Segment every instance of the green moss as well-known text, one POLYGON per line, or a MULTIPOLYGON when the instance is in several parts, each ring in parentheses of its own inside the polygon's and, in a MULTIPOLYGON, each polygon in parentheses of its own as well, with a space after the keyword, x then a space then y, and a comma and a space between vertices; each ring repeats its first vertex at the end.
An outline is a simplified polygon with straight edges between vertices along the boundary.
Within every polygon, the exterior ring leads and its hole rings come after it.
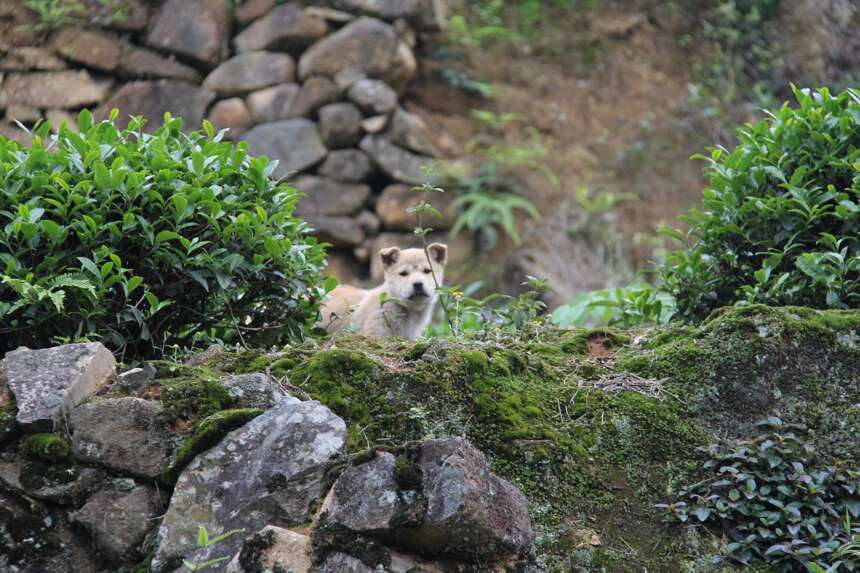
MULTIPOLYGON (((307 346, 243 362, 287 378, 347 420, 351 452, 372 451, 377 447, 401 453, 400 445, 429 436, 464 435, 487 455, 494 471, 522 488, 529 500, 531 515, 540 536, 538 552, 549 571, 568 571, 567 565, 582 557, 582 570, 639 571, 643 565, 656 572, 704 572, 720 544, 692 547, 678 531, 670 530, 652 506, 698 478, 702 460, 699 448, 723 436, 740 434, 775 407, 783 410, 784 419, 811 424, 829 456, 857 460, 860 422, 858 373, 860 369, 860 313, 750 307, 723 311, 701 326, 673 325, 637 334, 637 344, 630 344, 630 335, 616 330, 572 331, 545 334, 540 342, 512 341, 502 344, 473 342, 465 344, 439 339, 412 344, 347 337, 336 339, 329 351, 307 346), (602 375, 632 373, 660 382, 659 399, 628 391, 608 395, 594 384, 602 375), (590 549, 565 544, 560 539, 573 523, 588 523, 599 530, 602 546, 590 549), (588 350, 589 341, 611 352, 598 360, 588 350)), ((398 457, 398 474, 407 482, 417 475, 409 460, 398 457)))
POLYGON ((394 478, 400 489, 416 491, 420 490, 423 479, 421 470, 416 461, 404 454, 400 454, 395 460, 394 478))
POLYGON ((230 401, 229 393, 217 379, 206 377, 185 377, 159 380, 160 390, 160 397, 163 407, 163 414, 169 422, 180 419, 194 423, 227 407, 230 401))
POLYGON ((224 410, 211 415, 200 422, 193 434, 186 439, 177 451, 174 463, 161 479, 166 483, 174 483, 182 470, 189 463, 200 453, 219 443, 229 432, 242 426, 251 420, 263 413, 263 409, 249 408, 247 409, 238 409, 224 410))
POLYGON ((21 451, 28 457, 33 460, 54 461, 68 459, 71 450, 67 441, 57 434, 51 433, 40 433, 27 436, 21 445, 21 451))

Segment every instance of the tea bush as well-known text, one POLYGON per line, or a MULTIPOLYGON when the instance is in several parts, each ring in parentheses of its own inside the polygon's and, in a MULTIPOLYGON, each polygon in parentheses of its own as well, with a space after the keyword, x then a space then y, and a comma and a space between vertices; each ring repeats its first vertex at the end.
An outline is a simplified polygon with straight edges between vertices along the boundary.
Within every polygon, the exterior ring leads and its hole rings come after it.
POLYGON ((711 476, 689 488, 676 503, 659 505, 683 522, 694 521, 720 527, 730 540, 726 547, 727 556, 733 561, 747 564, 754 560, 763 560, 780 566, 780 571, 806 571, 806 565, 825 563, 838 553, 842 563, 832 571, 853 571, 860 566, 860 562, 839 549, 853 538, 851 521, 860 517, 860 476, 855 464, 844 467, 826 465, 817 459, 814 447, 805 439, 803 426, 786 423, 774 415, 758 424, 760 431, 756 438, 740 441, 730 447, 711 446, 705 468, 711 476))
POLYGON ((318 272, 324 260, 324 248, 308 235, 308 225, 291 215, 300 193, 270 177, 276 165, 263 157, 249 158, 244 143, 234 147, 205 123, 206 133, 182 133, 182 120, 165 115, 165 125, 150 135, 141 130, 143 120, 135 117, 125 131, 117 128, 112 119, 95 124, 89 111, 82 111, 78 120, 79 135, 64 125, 54 137, 45 123, 36 131, 31 149, 0 137, 0 353, 21 345, 46 346, 61 338, 94 338, 135 355, 155 355, 168 344, 186 345, 199 338, 272 342, 298 333, 304 322, 314 318, 321 290, 318 272))
POLYGON ((733 151, 718 147, 707 157, 709 185, 704 191, 703 210, 693 209, 686 219, 690 226, 687 234, 675 233, 676 238, 688 240, 689 249, 670 254, 660 273, 666 289, 676 298, 678 315, 687 318, 702 318, 715 308, 740 302, 776 305, 799 305, 820 308, 846 308, 860 304, 860 125, 860 91, 849 90, 834 96, 824 87, 816 92, 794 89, 797 107, 786 104, 763 120, 738 130, 740 142, 733 151))

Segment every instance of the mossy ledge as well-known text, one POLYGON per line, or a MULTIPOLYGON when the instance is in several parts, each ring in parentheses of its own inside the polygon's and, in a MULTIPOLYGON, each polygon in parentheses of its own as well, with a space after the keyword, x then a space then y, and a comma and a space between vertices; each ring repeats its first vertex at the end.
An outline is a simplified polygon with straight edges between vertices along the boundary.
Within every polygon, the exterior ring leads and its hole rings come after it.
MULTIPOLYGON (((329 407, 349 423, 349 449, 355 454, 376 447, 391 449, 428 436, 464 435, 487 454, 496 472, 523 488, 537 529, 536 557, 549 570, 696 572, 731 570, 712 564, 721 547, 718 538, 701 529, 682 529, 667 523, 653 506, 701 477, 702 447, 718 440, 750 434, 755 422, 776 411, 786 420, 806 424, 824 455, 835 460, 857 460, 860 452, 860 348, 860 311, 823 311, 755 306, 722 310, 699 326, 677 325, 637 332, 569 331, 548 333, 539 340, 498 343, 464 343, 439 339, 415 343, 371 340, 350 336, 270 352, 225 353, 202 370, 206 378, 222 373, 268 372, 329 407), (633 375, 657 382, 649 396, 635 391, 605 392, 605 382, 633 375)), ((196 377, 192 371, 177 373, 179 379, 196 377)))

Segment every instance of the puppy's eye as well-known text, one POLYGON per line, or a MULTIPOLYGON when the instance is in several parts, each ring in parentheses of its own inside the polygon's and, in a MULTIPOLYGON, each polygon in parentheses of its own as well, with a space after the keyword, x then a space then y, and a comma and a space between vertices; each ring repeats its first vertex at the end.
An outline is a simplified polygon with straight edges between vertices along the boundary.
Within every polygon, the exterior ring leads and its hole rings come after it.
POLYGON ((399 275, 403 277, 408 276, 408 272, 404 270, 399 273, 399 275))
POLYGON ((426 274, 430 274, 431 273, 431 269, 429 268, 425 268, 423 272, 426 274))

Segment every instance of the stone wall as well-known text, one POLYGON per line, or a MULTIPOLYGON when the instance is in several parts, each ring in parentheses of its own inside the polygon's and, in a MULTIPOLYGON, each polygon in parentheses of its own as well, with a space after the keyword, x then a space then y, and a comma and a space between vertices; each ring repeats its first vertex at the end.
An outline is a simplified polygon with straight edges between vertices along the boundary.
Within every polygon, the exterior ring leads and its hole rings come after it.
MULTIPOLYGON (((432 132, 418 114, 407 111, 403 96, 416 71, 415 45, 441 28, 445 10, 444 0, 338 0, 286 3, 275 0, 243 0, 233 9, 230 0, 117 0, 105 6, 97 0, 86 0, 86 12, 75 16, 74 24, 42 32, 39 19, 18 0, 0 6, 0 93, 0 134, 26 142, 30 138, 15 122, 30 127, 43 118, 57 126, 67 119, 71 125, 78 110, 89 107, 102 119, 117 107, 123 124, 131 114, 148 118, 147 130, 157 128, 165 112, 184 118, 186 129, 197 129, 206 117, 218 129, 229 128, 228 138, 248 142, 249 152, 279 160, 276 175, 285 177, 308 196, 298 205, 297 214, 311 223, 319 237, 331 243, 330 269, 342 280, 353 281, 366 277, 368 265, 376 277, 381 273, 370 256, 382 247, 413 242, 413 222, 404 210, 419 197, 410 188, 425 181, 420 169, 442 156, 432 132)), ((451 216, 431 224, 437 230, 451 227, 451 216)))

